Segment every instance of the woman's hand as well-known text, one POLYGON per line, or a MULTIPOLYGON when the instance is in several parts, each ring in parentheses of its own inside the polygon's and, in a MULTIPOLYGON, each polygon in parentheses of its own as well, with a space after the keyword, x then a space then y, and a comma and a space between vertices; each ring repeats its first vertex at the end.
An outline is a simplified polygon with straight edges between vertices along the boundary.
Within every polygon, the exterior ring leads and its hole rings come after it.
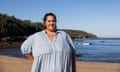
POLYGON ((32 54, 25 54, 24 56, 28 59, 32 61, 33 63, 34 59, 34 58, 32 54))

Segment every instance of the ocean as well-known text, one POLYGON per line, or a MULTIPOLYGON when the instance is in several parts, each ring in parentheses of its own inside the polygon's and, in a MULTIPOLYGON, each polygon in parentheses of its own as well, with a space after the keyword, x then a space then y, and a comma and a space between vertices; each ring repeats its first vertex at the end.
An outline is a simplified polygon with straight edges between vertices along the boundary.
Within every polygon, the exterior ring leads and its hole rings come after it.
POLYGON ((96 62, 94 61, 105 62, 120 63, 120 38, 99 38, 97 39, 78 39, 74 40, 74 44, 76 49, 76 60, 81 61, 92 61, 96 62))
MULTIPOLYGON (((73 42, 75 46, 76 56, 76 60, 79 61, 86 61, 101 62, 109 62, 116 63, 120 63, 120 38, 98 38, 96 39, 75 39, 73 42)), ((23 58, 23 55, 21 53, 20 48, 0 48, 0 55, 4 55, 16 57, 23 58)))

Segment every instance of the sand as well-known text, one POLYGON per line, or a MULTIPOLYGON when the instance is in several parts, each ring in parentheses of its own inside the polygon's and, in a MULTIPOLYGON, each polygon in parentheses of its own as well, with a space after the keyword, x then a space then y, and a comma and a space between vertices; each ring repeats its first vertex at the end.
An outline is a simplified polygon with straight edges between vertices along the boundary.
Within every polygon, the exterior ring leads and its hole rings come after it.
POLYGON ((30 72, 31 67, 32 63, 31 61, 25 59, 17 58, 13 57, 3 56, 0 55, 0 72, 30 72))
MULTIPOLYGON (((13 57, 11 57, 0 55, 0 72, 30 72, 32 64, 32 62, 26 59, 17 58, 13 57)), ((79 72, 120 72, 120 63, 111 63, 97 62, 90 62, 76 61, 76 71, 79 72)))
POLYGON ((120 63, 111 63, 97 62, 76 62, 76 66, 77 72, 120 72, 120 63))

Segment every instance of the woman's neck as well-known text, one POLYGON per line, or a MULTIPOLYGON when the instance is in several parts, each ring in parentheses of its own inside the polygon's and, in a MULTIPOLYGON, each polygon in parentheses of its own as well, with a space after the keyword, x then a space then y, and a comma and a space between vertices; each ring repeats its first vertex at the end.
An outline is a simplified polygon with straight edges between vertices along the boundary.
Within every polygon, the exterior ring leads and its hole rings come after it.
POLYGON ((55 34, 56 32, 57 31, 52 31, 45 29, 45 31, 46 33, 52 35, 50 34, 55 34))
POLYGON ((54 41, 53 40, 55 36, 56 31, 53 31, 45 30, 45 32, 50 40, 50 41, 54 41))

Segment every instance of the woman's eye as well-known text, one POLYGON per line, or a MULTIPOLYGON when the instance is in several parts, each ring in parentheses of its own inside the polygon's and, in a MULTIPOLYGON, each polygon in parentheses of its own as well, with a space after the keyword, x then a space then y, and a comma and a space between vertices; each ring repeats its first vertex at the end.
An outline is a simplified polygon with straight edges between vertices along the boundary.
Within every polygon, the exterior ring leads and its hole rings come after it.
POLYGON ((55 22, 55 20, 52 20, 52 22, 55 22))

